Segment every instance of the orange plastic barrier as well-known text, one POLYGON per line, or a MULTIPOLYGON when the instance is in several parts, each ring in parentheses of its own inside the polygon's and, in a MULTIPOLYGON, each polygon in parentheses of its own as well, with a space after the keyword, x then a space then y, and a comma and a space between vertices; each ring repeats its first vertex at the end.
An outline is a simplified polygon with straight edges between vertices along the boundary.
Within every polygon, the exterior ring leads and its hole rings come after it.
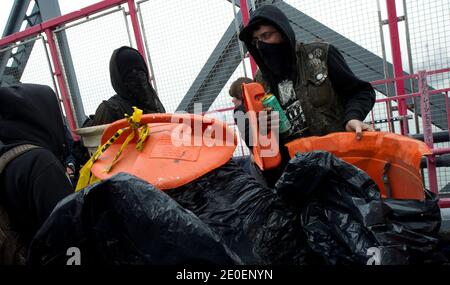
POLYGON ((261 100, 265 93, 263 86, 258 83, 242 84, 242 91, 244 104, 248 115, 251 135, 253 142, 253 157, 255 162, 261 170, 266 170, 275 168, 279 166, 281 162, 281 156, 279 150, 278 140, 271 139, 272 133, 270 130, 266 136, 262 136, 259 134, 257 114, 264 109, 261 100), (266 142, 271 142, 271 144, 262 144, 262 139, 266 142), (265 155, 268 153, 274 153, 271 155, 265 155))
MULTIPOLYGON (((109 173, 106 172, 130 131, 126 131, 94 162, 91 171, 98 179, 106 179, 120 172, 127 172, 147 181, 161 190, 172 189, 184 185, 221 166, 230 160, 237 145, 237 139, 234 131, 227 127, 226 123, 216 120, 197 115, 187 114, 147 114, 142 116, 141 124, 147 124, 150 128, 149 135, 141 152, 136 149, 138 136, 134 137, 124 149, 117 162, 109 173)), ((105 144, 119 129, 127 127, 129 124, 125 118, 111 124, 102 135, 101 144, 105 144)))
POLYGON ((290 156, 292 157, 298 152, 309 152, 317 150, 322 150, 327 151, 365 171, 376 183, 381 191, 382 197, 387 197, 401 199, 416 199, 420 200, 424 199, 424 189, 420 173, 420 161, 423 155, 431 155, 432 153, 425 143, 414 139, 399 135, 383 132, 364 132, 361 141, 356 140, 355 133, 335 133, 320 137, 311 137, 298 139, 287 144, 290 156))

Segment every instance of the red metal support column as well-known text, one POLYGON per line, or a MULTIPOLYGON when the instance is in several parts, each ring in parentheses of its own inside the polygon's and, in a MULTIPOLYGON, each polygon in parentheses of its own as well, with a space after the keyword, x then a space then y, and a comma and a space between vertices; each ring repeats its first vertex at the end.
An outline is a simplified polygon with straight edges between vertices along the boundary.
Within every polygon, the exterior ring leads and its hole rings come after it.
POLYGON ((439 204, 440 208, 450 208, 450 198, 443 198, 439 199, 439 204))
POLYGON ((13 42, 18 41, 31 36, 38 34, 43 31, 47 29, 53 29, 66 23, 74 21, 95 13, 108 9, 116 5, 124 4, 128 0, 104 0, 94 4, 86 7, 76 11, 51 19, 42 23, 42 24, 33 26, 28 28, 23 31, 16 33, 0 39, 0 47, 7 45, 13 42))
POLYGON ((447 126, 449 134, 450 137, 450 104, 448 96, 448 91, 447 91, 445 92, 444 93, 446 106, 447 118, 447 122, 448 126, 447 126))
MULTIPOLYGON (((419 91, 421 98, 421 110, 423 130, 424 137, 424 141, 432 151, 434 147, 433 137, 431 113, 430 98, 427 81, 427 76, 425 71, 419 71, 418 76, 418 83, 419 91)), ((429 185, 431 191, 437 194, 438 193, 437 178, 436 162, 434 154, 427 157, 429 185)))
POLYGON ((139 51, 140 52, 146 62, 146 56, 143 41, 142 35, 140 30, 134 0, 128 0, 129 14, 130 14, 133 30, 135 37, 138 52, 139 51))
MULTIPOLYGON (((243 25, 245 26, 248 24, 249 20, 249 12, 247 2, 247 0, 240 0, 240 7, 243 20, 243 25)), ((250 59, 250 64, 253 78, 257 70, 257 66, 254 60, 251 55, 249 55, 250 59)))
POLYGON ((51 59, 54 67, 54 74, 56 77, 64 108, 71 133, 74 139, 78 139, 78 135, 75 135, 73 131, 77 128, 73 114, 73 111, 71 105, 69 96, 67 90, 66 85, 62 71, 61 65, 58 54, 55 42, 53 38, 53 33, 50 29, 46 29, 45 32, 47 40, 49 47, 51 59))
MULTIPOLYGON (((398 23, 395 0, 386 0, 390 35, 391 49, 393 59, 394 73, 394 78, 403 77, 403 68, 402 63, 400 42, 399 38, 398 23)), ((398 101, 398 108, 400 117, 403 117, 401 128, 401 132, 404 136, 408 134, 408 124, 406 119, 407 111, 406 102, 403 98, 398 101)), ((396 88, 396 92, 397 96, 405 94, 404 81, 402 80, 395 80, 396 88)))

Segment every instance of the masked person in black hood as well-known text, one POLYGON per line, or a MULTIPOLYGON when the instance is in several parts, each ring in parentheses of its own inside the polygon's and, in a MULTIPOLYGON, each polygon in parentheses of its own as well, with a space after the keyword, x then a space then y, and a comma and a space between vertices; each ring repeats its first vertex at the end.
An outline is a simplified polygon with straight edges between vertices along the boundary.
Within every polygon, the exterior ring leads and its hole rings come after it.
POLYGON ((112 85, 117 94, 112 97, 108 100, 101 103, 96 110, 93 120, 83 125, 86 126, 91 126, 111 123, 117 120, 124 118, 124 114, 132 115, 133 111, 132 107, 135 106, 143 110, 143 114, 150 113, 165 113, 165 109, 149 81, 149 74, 147 66, 141 54, 136 50, 130 47, 123 46, 113 52, 111 57, 109 66, 110 70, 110 76, 112 85))
POLYGON ((50 214, 59 201, 74 191, 66 174, 63 165, 63 158, 66 145, 65 134, 62 117, 55 92, 47 86, 28 84, 20 84, 9 87, 0 87, 0 206, 6 209, 12 226, 22 236, 24 243, 28 243, 50 214), (20 151, 18 146, 25 147, 26 151, 20 151))
MULTIPOLYGON (((255 80, 263 84, 267 92, 272 93, 277 98, 289 121, 289 129, 280 135, 280 146, 297 138, 314 135, 320 136, 339 131, 347 131, 356 132, 356 138, 360 139, 363 131, 373 131, 372 127, 362 122, 373 107, 375 102, 375 93, 370 83, 358 79, 353 73, 338 50, 333 46, 324 42, 317 42, 306 44, 296 41, 294 32, 283 12, 273 5, 263 5, 254 11, 248 24, 241 32, 239 37, 244 43, 257 64, 259 69, 255 76, 255 80)), ((283 146, 280 150, 284 161, 288 160, 286 150, 283 146)), ((269 117, 261 116, 260 119, 271 121, 269 117)))

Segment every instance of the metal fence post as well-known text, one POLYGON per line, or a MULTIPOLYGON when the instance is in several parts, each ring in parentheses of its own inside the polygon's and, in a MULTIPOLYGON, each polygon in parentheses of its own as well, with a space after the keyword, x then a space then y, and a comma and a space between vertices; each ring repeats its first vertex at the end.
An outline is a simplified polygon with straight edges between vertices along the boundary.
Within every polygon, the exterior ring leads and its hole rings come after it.
MULTIPOLYGON (((243 68, 244 76, 248 78, 245 64, 245 55, 243 46, 242 42, 238 39, 239 50, 241 55, 243 68)), ((235 27, 236 27, 236 33, 238 37, 240 32, 239 28, 239 24, 237 18, 236 5, 235 0, 232 0, 233 11, 235 27)))
POLYGON ((447 116, 447 121, 449 128, 448 126, 449 138, 450 136, 450 104, 448 94, 448 90, 447 93, 446 91, 444 95, 445 97, 446 106, 447 116))
MULTIPOLYGON (((393 59, 394 71, 394 78, 403 77, 403 68, 402 63, 400 42, 399 38, 398 23, 395 0, 386 0, 386 4, 387 8, 389 25, 389 31, 391 42, 391 50, 393 59)), ((399 116, 403 118, 401 126, 401 132, 404 136, 408 134, 408 123, 406 118, 407 112, 406 103, 404 99, 400 99, 398 102, 398 106, 399 116)), ((397 96, 405 94, 405 89, 403 80, 395 80, 396 92, 397 96)))
MULTIPOLYGON (((249 20, 249 11, 248 9, 247 0, 240 0, 240 4, 241 12, 243 20, 244 27, 248 24, 249 20)), ((253 77, 254 77, 257 70, 257 66, 254 60, 251 55, 249 55, 250 59, 250 64, 252 72, 253 77)))
POLYGON ((62 98, 64 108, 71 133, 74 139, 78 139, 78 136, 72 132, 77 128, 73 114, 73 110, 70 101, 67 90, 66 85, 62 71, 61 65, 58 54, 56 45, 53 37, 53 33, 50 29, 46 29, 45 32, 47 38, 47 42, 49 46, 50 54, 51 58, 54 68, 54 76, 56 76, 60 93, 62 98))
POLYGON ((139 23, 137 18, 137 14, 135 6, 134 0, 128 0, 129 13, 131 18, 131 21, 136 42, 137 48, 137 49, 141 54, 146 61, 146 57, 145 50, 142 38, 141 32, 139 27, 139 23))
POLYGON ((137 5, 137 12, 139 16, 140 20, 139 25, 140 23, 140 30, 143 37, 144 45, 147 57, 146 59, 149 67, 150 75, 150 79, 153 83, 153 86, 158 95, 159 94, 158 90, 158 86, 156 80, 155 74, 153 66, 151 59, 150 51, 149 49, 148 42, 145 29, 145 26, 143 22, 143 18, 141 10, 142 10, 141 4, 148 0, 142 0, 138 2, 137 1, 136 7, 137 5))
MULTIPOLYGON (((423 125, 424 141, 431 150, 434 148, 431 112, 430 101, 430 97, 428 88, 427 77, 426 71, 419 71, 418 76, 419 88, 421 104, 422 123, 423 125)), ((434 154, 427 157, 429 185, 432 192, 438 194, 437 178, 436 161, 434 154)))
MULTIPOLYGON (((381 13, 380 0, 377 0, 377 11, 379 23, 380 39, 382 53, 383 61, 384 78, 385 80, 386 96, 390 98, 390 86, 388 86, 394 82, 388 82, 387 80, 389 77, 389 73, 387 61, 386 56, 386 50, 384 37, 383 26, 383 22, 381 13)), ((393 118, 392 107, 392 101, 388 101, 390 102, 385 102, 389 105, 386 112, 390 112, 388 115, 393 118)), ((389 131, 391 132, 395 132, 395 126, 394 121, 389 121, 391 122, 388 122, 389 131)))
MULTIPOLYGON (((403 5, 405 20, 405 31, 406 43, 408 59, 409 68, 409 72, 410 74, 414 74, 413 60, 412 55, 411 44, 409 22, 406 0, 403 0, 403 5)), ((420 134, 419 119, 419 112, 418 99, 417 97, 413 97, 414 111, 414 119, 416 130, 416 134, 420 134)), ((416 85, 413 78, 410 81, 411 91, 412 93, 416 92, 416 85)))

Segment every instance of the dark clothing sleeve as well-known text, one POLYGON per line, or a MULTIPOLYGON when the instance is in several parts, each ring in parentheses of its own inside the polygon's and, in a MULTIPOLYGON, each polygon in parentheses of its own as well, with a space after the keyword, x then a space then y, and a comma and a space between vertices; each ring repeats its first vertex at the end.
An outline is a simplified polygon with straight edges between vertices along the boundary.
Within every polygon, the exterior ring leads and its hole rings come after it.
POLYGON ((65 166, 66 166, 71 163, 75 165, 76 165, 76 160, 74 156, 73 157, 74 145, 74 141, 72 137, 69 129, 67 125, 64 125, 65 136, 66 140, 66 147, 64 151, 64 160, 65 166))
POLYGON ((108 124, 114 121, 115 121, 115 119, 109 109, 106 102, 102 102, 97 108, 95 113, 93 122, 92 122, 91 126, 95 126, 99 125, 108 124))
POLYGON ((66 174, 64 169, 61 166, 57 160, 50 161, 50 163, 42 165, 42 167, 34 179, 32 186, 32 190, 29 197, 33 203, 32 208, 35 208, 37 216, 38 223, 42 224, 51 213, 58 202, 65 197, 73 192, 72 187, 66 174))
POLYGON ((249 120, 247 116, 245 116, 246 112, 244 104, 242 104, 234 108, 234 120, 237 126, 240 133, 240 135, 242 139, 250 150, 252 150, 251 135, 251 130, 249 124, 249 120))
POLYGON ((334 46, 330 45, 329 47, 328 60, 328 69, 331 82, 334 89, 343 101, 344 105, 344 126, 350 119, 355 119, 363 121, 367 115, 372 109, 374 105, 376 96, 373 88, 369 82, 363 81, 356 77, 346 62, 342 55, 334 46))
POLYGON ((2 203, 8 211, 12 224, 18 232, 22 233, 26 241, 30 241, 33 236, 42 225, 60 200, 74 192, 62 165, 50 151, 43 149, 37 149, 26 152, 9 163, 2 174, 0 183, 1 189, 1 196, 2 203))

